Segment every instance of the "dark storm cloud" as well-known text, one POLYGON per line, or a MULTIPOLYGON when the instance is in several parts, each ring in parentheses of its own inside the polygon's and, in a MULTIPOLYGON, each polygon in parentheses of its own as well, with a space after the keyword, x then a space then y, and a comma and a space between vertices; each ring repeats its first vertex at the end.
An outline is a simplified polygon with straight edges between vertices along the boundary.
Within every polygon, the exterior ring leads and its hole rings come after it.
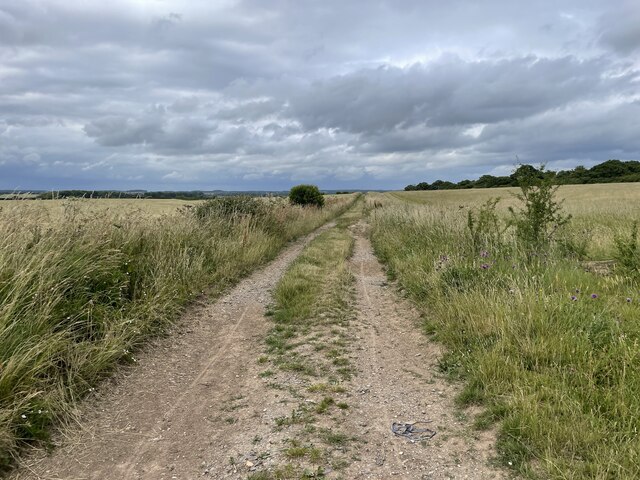
POLYGON ((316 181, 326 186, 399 187, 416 179, 457 178, 512 168, 516 154, 523 160, 590 164, 612 157, 640 158, 638 97, 640 9, 635 2, 583 0, 522 2, 453 0, 449 2, 405 0, 399 2, 258 0, 81 2, 56 0, 4 0, 0 5, 0 188, 28 187, 213 188, 286 188, 293 181, 316 181))

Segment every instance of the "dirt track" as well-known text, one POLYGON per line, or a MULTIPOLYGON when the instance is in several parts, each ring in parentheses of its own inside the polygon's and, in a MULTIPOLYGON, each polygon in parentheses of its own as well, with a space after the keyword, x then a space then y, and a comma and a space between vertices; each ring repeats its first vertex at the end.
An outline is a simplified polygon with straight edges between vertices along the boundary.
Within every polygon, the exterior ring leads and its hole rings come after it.
MULTIPOLYGON (((286 391, 270 388, 268 381, 259 375, 265 368, 257 361, 264 350, 264 339, 270 325, 263 315, 273 287, 311 236, 288 247, 276 260, 243 281, 215 303, 193 306, 170 337, 159 341, 142 354, 136 367, 100 388, 101 393, 84 403, 81 424, 59 439, 61 444, 51 456, 33 455, 11 479, 145 479, 246 478, 252 472, 273 467, 281 461, 283 433, 273 430, 274 419, 288 415, 295 400, 286 391)), ((346 386, 350 407, 343 417, 344 427, 360 439, 351 446, 353 461, 340 472, 328 472, 330 478, 411 479, 462 478, 477 479, 501 478, 502 474, 486 465, 492 451, 490 436, 473 437, 466 422, 452 404, 456 389, 436 374, 438 349, 420 333, 417 314, 389 285, 364 233, 366 226, 360 223, 351 228, 357 242, 351 265, 356 281, 356 315, 350 326, 352 337, 347 349, 358 373, 346 386), (391 422, 429 420, 437 435, 425 443, 412 443, 391 433, 391 422)), ((294 387, 296 375, 282 377, 294 387)))
POLYGON ((354 382, 354 395, 357 399, 354 427, 364 432, 368 443, 360 453, 361 461, 352 464, 345 478, 384 479, 394 477, 410 479, 488 479, 503 478, 503 473, 487 465, 493 453, 491 433, 479 434, 469 429, 469 422, 456 408, 453 401, 457 388, 437 374, 437 362, 441 350, 421 333, 418 314, 408 302, 398 297, 394 286, 387 284, 386 276, 364 233, 366 226, 361 223, 352 228, 357 239, 351 267, 356 277, 358 318, 352 325, 359 338, 355 356, 359 373, 354 382), (431 422, 420 426, 437 431, 432 440, 412 443, 391 433, 391 423, 410 423, 419 421, 431 422))

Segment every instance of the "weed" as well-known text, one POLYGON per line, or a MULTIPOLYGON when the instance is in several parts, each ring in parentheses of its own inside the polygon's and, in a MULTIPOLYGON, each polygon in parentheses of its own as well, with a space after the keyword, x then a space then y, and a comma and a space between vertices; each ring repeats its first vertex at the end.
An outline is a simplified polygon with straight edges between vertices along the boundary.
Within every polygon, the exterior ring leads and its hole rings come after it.
POLYGON ((300 445, 296 440, 290 440, 291 445, 292 446, 284 450, 284 454, 288 459, 302 458, 307 457, 312 463, 316 463, 320 461, 323 456, 323 452, 319 448, 308 445, 300 445))
POLYGON ((324 397, 318 404, 315 409, 316 413, 322 414, 326 412, 330 406, 331 406, 335 404, 335 400, 331 397, 324 397))
MULTIPOLYGON (((556 201, 556 194, 559 186, 554 185, 550 177, 540 177, 528 171, 518 178, 520 193, 514 194, 516 198, 521 201, 522 205, 519 209, 509 208, 511 215, 511 224, 516 227, 516 235, 524 244, 537 250, 543 248, 551 242, 560 228, 564 227, 571 219, 571 215, 563 215, 562 210, 562 201, 556 201)), ((543 171, 544 167, 539 170, 543 171)))
POLYGON ((638 247, 638 224, 634 221, 627 236, 617 235, 614 238, 614 244, 616 249, 615 254, 617 265, 622 272, 623 273, 635 279, 637 279, 640 272, 640 250, 638 247))
POLYGON ((266 471, 258 471, 260 472, 255 472, 250 474, 247 478, 247 480, 273 480, 274 478, 272 474, 270 472, 266 471))
POLYGON ((489 199, 475 211, 469 210, 467 216, 467 227, 471 237, 472 244, 475 251, 492 248, 499 243, 501 239, 502 229, 499 218, 496 212, 496 207, 501 198, 498 197, 489 199))

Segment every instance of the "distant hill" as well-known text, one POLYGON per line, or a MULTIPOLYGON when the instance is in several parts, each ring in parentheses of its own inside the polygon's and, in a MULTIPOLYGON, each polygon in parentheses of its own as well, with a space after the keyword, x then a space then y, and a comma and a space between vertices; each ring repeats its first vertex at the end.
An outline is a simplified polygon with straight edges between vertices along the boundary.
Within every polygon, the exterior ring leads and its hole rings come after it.
POLYGON ((612 159, 589 168, 578 166, 574 169, 557 171, 538 169, 530 165, 520 165, 510 176, 500 176, 484 175, 476 180, 465 180, 455 183, 449 181, 437 180, 432 183, 422 182, 404 187, 406 191, 421 190, 438 190, 480 188, 510 187, 519 185, 517 179, 525 172, 544 178, 551 178, 557 185, 574 184, 640 182, 640 162, 635 160, 627 161, 612 159))

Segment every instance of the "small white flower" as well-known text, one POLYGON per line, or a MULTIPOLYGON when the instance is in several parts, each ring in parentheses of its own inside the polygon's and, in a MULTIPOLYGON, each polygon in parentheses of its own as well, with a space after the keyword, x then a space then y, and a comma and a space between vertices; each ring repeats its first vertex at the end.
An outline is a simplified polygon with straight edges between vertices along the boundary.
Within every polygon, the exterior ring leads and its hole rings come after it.
POLYGON ((22 419, 26 419, 28 417, 24 414, 22 414, 21 417, 22 419))

